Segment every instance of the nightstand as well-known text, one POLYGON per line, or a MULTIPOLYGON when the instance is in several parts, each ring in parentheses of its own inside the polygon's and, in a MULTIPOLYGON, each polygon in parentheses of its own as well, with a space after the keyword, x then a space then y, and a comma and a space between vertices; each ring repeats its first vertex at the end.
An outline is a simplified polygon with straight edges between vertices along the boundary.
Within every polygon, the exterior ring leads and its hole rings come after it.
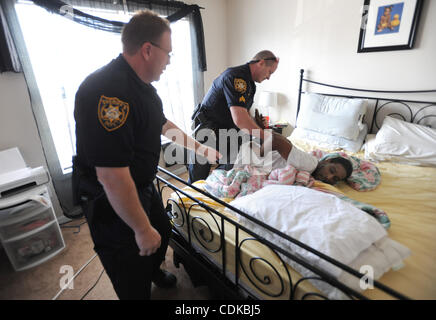
POLYGON ((284 128, 285 130, 288 126, 288 124, 276 124, 270 127, 268 128, 270 128, 275 132, 281 134, 283 134, 284 128))

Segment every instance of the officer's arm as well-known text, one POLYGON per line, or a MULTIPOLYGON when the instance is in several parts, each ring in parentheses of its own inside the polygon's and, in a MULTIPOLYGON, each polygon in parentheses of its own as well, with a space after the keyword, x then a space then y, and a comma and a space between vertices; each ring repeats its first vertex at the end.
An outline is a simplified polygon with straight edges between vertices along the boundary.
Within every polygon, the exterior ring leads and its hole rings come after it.
POLYGON ((141 255, 149 255, 155 252, 160 246, 160 242, 161 238, 158 232, 152 226, 140 202, 135 184, 131 176, 129 167, 113 168, 115 167, 96 167, 96 172, 98 180, 103 186, 108 199, 111 205, 115 211, 126 224, 135 232, 135 236, 141 255))
POLYGON ((194 151, 201 147, 201 144, 197 141, 190 137, 171 121, 167 119, 167 122, 163 125, 162 130, 162 135, 163 135, 175 143, 185 147, 190 150, 194 151))
POLYGON ((208 158, 209 162, 214 163, 223 156, 220 153, 214 149, 204 145, 200 143, 191 137, 189 136, 176 125, 168 119, 167 122, 163 125, 162 130, 162 134, 169 139, 174 142, 190 150, 195 151, 198 155, 204 156, 208 158))
POLYGON ((265 140, 267 131, 262 130, 256 123, 254 119, 251 116, 246 108, 237 106, 231 106, 230 109, 233 121, 237 127, 242 130, 246 130, 251 135, 260 138, 261 140, 265 140))

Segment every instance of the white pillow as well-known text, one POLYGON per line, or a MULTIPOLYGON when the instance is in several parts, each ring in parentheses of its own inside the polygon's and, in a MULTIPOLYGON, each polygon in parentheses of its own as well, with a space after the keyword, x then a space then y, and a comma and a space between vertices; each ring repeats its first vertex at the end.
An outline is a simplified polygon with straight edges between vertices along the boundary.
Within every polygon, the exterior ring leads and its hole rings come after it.
POLYGON ((436 130, 425 126, 407 122, 391 117, 387 116, 384 120, 381 128, 374 139, 369 141, 366 146, 366 158, 374 160, 386 160, 415 165, 436 166, 436 130))
MULTIPOLYGON (((350 266, 359 268, 363 265, 371 265, 374 269, 374 275, 378 278, 391 268, 399 266, 403 260, 410 254, 410 250, 397 242, 387 239, 387 234, 383 227, 372 216, 335 196, 305 187, 284 185, 269 185, 252 194, 235 199, 230 204, 242 211, 284 233, 325 254, 330 257, 350 266)), ((359 280, 313 254, 270 232, 246 218, 238 215, 237 219, 239 223, 273 243, 290 252, 295 252, 311 264, 322 268, 350 287, 359 290, 359 280)), ((313 284, 332 299, 344 299, 343 295, 337 290, 322 281, 317 281, 313 284)), ((314 275, 311 272, 285 257, 285 261, 305 277, 314 275)), ((226 211, 232 211, 226 207, 226 211)))
POLYGON ((341 137, 334 136, 298 127, 294 129, 290 137, 290 141, 302 140, 314 146, 332 150, 344 149, 344 150, 352 152, 358 152, 361 148, 363 144, 365 137, 367 134, 368 128, 366 124, 364 124, 362 129, 359 134, 358 138, 355 140, 351 140, 341 137))
POLYGON ((296 126, 322 133, 353 140, 357 139, 363 126, 362 121, 367 109, 367 101, 362 99, 351 99, 339 97, 331 97, 319 94, 308 93, 301 96, 301 105, 297 121, 296 126))
MULTIPOLYGON (((347 264, 354 260, 360 252, 368 248, 371 244, 387 235, 386 231, 372 216, 335 196, 305 187, 284 185, 268 185, 252 194, 234 199, 230 204, 240 210, 284 233, 341 262, 347 264)), ((303 249, 292 245, 289 241, 270 233, 265 233, 265 229, 242 216, 237 215, 238 222, 261 235, 272 242, 294 251, 313 262, 325 268, 332 274, 338 276, 342 270, 333 266, 303 249)))

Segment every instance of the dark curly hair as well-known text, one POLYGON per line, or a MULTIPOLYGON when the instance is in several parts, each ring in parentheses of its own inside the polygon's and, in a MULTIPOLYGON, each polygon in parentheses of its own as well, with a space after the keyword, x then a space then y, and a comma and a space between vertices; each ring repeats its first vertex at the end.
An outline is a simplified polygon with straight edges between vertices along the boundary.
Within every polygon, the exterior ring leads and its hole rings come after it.
POLYGON ((343 157, 337 157, 329 159, 331 163, 337 163, 343 166, 346 172, 346 176, 345 179, 348 179, 352 173, 353 171, 353 167, 351 161, 343 157))

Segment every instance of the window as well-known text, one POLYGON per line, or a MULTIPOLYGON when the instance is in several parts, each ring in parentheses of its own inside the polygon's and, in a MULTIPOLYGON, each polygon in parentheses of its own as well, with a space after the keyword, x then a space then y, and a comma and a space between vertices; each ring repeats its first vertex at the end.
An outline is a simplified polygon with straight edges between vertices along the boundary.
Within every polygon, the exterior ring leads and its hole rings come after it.
MULTIPOLYGON (((83 80, 91 73, 114 59, 122 50, 120 35, 114 33, 92 29, 55 14, 52 14, 28 1, 20 0, 15 6, 18 18, 40 95, 62 174, 68 174, 71 170, 71 160, 75 150, 75 126, 73 114, 75 93, 83 80)), ((177 124, 183 130, 189 133, 190 121, 190 116, 194 107, 194 80, 192 62, 190 21, 185 18, 171 24, 172 34, 173 57, 159 81, 153 84, 156 88, 163 102, 164 112, 167 118, 177 124)), ((80 10, 110 20, 127 22, 132 17, 122 11, 82 8, 76 7, 80 10)))

